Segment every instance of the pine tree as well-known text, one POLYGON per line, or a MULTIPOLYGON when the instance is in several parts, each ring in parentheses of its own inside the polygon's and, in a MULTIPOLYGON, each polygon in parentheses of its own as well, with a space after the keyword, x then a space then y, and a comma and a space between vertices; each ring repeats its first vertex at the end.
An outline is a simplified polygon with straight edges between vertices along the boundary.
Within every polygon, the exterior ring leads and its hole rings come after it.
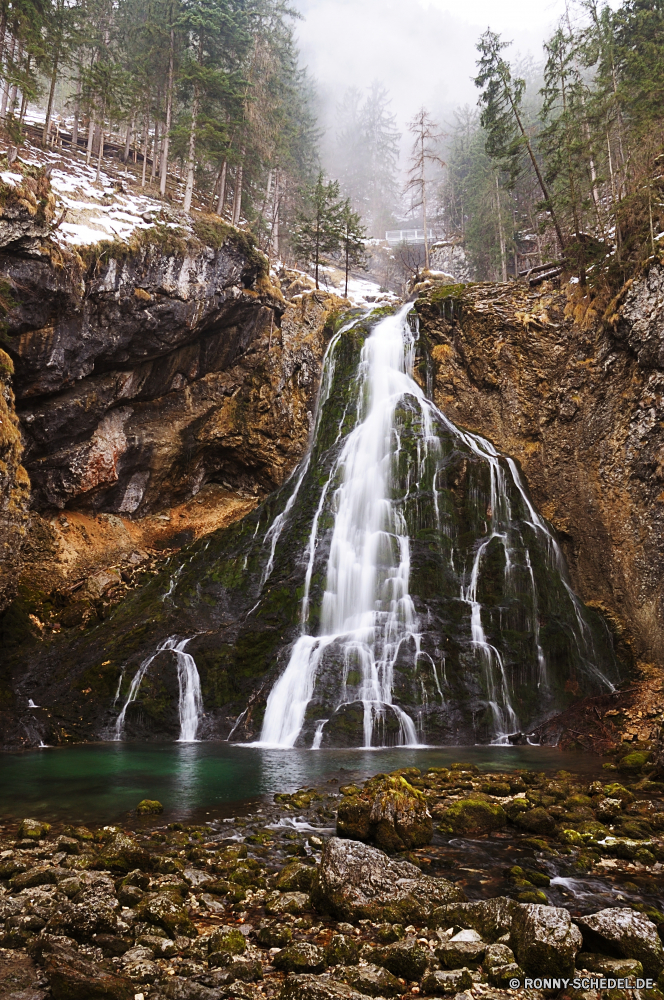
POLYGON ((344 295, 346 299, 348 291, 348 279, 351 268, 356 267, 364 269, 366 267, 367 255, 365 244, 366 230, 362 223, 359 213, 354 212, 348 198, 343 204, 340 212, 339 243, 339 250, 343 263, 345 275, 344 295))
POLYGON ((315 286, 319 289, 319 269, 323 255, 338 253, 341 244, 343 227, 342 215, 343 209, 339 202, 339 184, 336 180, 326 182, 321 170, 315 183, 308 193, 308 208, 298 214, 291 238, 292 248, 297 256, 313 264, 315 272, 315 286))

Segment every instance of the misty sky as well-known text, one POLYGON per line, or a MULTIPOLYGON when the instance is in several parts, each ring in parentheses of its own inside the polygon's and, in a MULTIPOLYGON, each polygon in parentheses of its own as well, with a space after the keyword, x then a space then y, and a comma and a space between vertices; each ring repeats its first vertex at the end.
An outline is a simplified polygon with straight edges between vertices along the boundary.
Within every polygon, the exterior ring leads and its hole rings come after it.
POLYGON ((362 88, 379 78, 390 90, 400 130, 423 102, 438 116, 447 115, 459 104, 476 102, 477 93, 472 82, 476 56, 475 45, 479 34, 489 26, 514 42, 508 56, 531 53, 539 62, 542 42, 565 9, 564 0, 464 0, 296 0, 295 5, 305 18, 297 26, 302 60, 318 83, 324 107, 330 112, 346 87, 353 83, 362 88))

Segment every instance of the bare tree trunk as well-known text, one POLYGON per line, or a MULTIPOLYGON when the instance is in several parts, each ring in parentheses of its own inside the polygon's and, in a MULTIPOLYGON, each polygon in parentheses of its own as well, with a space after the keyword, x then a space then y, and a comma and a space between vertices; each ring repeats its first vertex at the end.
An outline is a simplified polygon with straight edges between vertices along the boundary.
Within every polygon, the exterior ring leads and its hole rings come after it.
POLYGON ((505 238, 502 221, 502 217, 500 201, 500 192, 497 172, 494 176, 495 180, 496 196, 496 207, 498 223, 500 251, 501 257, 502 282, 507 282, 507 268, 505 238))
POLYGON ((144 130, 143 157, 142 172, 141 187, 145 187, 147 160, 147 156, 149 141, 149 113, 147 113, 144 122, 144 130))
MULTIPOLYGON (((7 76, 3 91, 2 102, 0 110, 0 118, 5 119, 7 111, 7 106, 10 89, 9 81, 7 76)), ((7 62, 7 68, 9 69, 10 64, 13 62, 16 40, 13 35, 7 62)))
MULTIPOLYGON (((174 64, 174 30, 171 26, 170 37, 169 66, 167 92, 165 129, 162 150, 160 178, 160 193, 162 197, 165 197, 168 168, 169 134, 171 126, 172 108, 174 64)), ((171 22, 172 20, 173 12, 171 7, 171 22)))
POLYGON ((135 123, 135 113, 134 113, 130 122, 127 127, 124 151, 124 158, 125 168, 128 163, 130 153, 131 141, 135 123))
POLYGON ((276 256, 279 256, 279 216, 280 202, 279 179, 279 171, 277 167, 275 171, 274 196, 273 211, 272 238, 272 245, 276 256))
POLYGON ((89 120, 88 135, 86 157, 86 165, 90 166, 92 155, 93 141, 95 129, 95 122, 93 117, 91 116, 89 120))
POLYGON ((150 186, 155 178, 159 132, 159 123, 158 119, 155 119, 153 144, 152 149, 152 159, 150 175, 150 186))
POLYGON ((99 183, 101 170, 101 165, 104 148, 104 125, 105 105, 105 101, 104 99, 100 120, 100 133, 99 150, 95 183, 99 183))
POLYGON ((2 65, 2 61, 4 54, 6 32, 7 30, 7 2, 5 0, 0 17, 0 68, 2 65))
MULTIPOLYGON (((11 88, 9 97, 8 112, 13 118, 17 95, 18 87, 17 83, 14 83, 11 88)), ((19 41, 18 51, 16 61, 19 66, 21 62, 23 54, 23 43, 19 41)))
MULTIPOLYGON (((243 162, 241 160, 236 169, 232 218, 232 223, 235 227, 239 224, 241 213, 242 187, 243 183, 243 162)), ((244 156, 244 149, 241 155, 244 156)))
POLYGON ((199 91, 197 85, 194 92, 194 99, 192 109, 192 118, 189 142, 184 203, 183 208, 185 213, 190 213, 194 186, 195 158, 196 136, 196 129, 199 106, 199 91))
POLYGON ((72 132, 71 147, 72 150, 76 150, 78 145, 79 116, 80 112, 80 99, 82 86, 81 82, 80 71, 78 75, 74 107, 74 120, 72 132))
POLYGON ((224 160, 221 168, 220 179, 220 187, 216 210, 216 214, 222 217, 226 198, 227 176, 227 160, 224 160))
POLYGON ((46 147, 48 143, 53 105, 55 88, 56 87, 59 58, 59 44, 54 57, 47 107, 45 122, 42 134, 42 146, 46 147))

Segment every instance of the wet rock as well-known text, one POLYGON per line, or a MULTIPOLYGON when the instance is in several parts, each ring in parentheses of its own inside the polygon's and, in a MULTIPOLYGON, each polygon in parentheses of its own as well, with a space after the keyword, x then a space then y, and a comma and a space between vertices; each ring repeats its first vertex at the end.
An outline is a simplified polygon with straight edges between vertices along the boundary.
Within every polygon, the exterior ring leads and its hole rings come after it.
POLYGON ((209 988, 199 983, 177 975, 170 978, 160 986, 161 993, 170 1000, 218 1000, 219 992, 209 988))
POLYGON ((282 948, 289 944, 292 939, 292 931, 290 927, 274 922, 264 924, 259 929, 257 935, 257 940, 263 947, 270 948, 276 947, 282 948))
POLYGON ((130 948, 130 944, 123 938, 117 935, 105 934, 93 934, 92 943, 102 949, 105 958, 119 957, 125 954, 130 948))
POLYGON ((160 969, 157 964, 147 959, 141 959, 136 961, 128 963, 123 967, 124 974, 136 983, 147 984, 155 982, 159 975, 160 969))
POLYGON ((425 923, 435 907, 465 899, 462 891, 448 881, 423 875, 414 865, 391 859, 380 850, 355 841, 331 838, 325 846, 311 896, 313 905, 321 912, 331 914, 339 919, 353 921, 365 918, 393 923, 425 923))
POLYGON ((542 805, 518 814, 515 820, 516 825, 532 833, 545 834, 550 834, 554 832, 556 824, 552 815, 542 805))
POLYGON ((363 995, 379 997, 395 997, 401 994, 404 988, 399 979, 385 968, 371 964, 364 964, 359 966, 342 967, 335 972, 335 976, 349 985, 363 995))
POLYGON ((334 934, 325 949, 326 962, 328 966, 342 965, 344 966, 358 964, 360 950, 358 942, 350 936, 342 934, 334 934))
POLYGON ((57 837, 56 846, 57 850, 66 852, 67 854, 78 855, 80 852, 80 846, 79 842, 76 838, 64 836, 57 837))
POLYGON ((657 976, 664 966, 664 950, 655 925, 643 914, 628 908, 608 908, 591 915, 575 919, 582 932, 584 945, 587 950, 608 953, 618 957, 636 959, 642 963, 645 973, 650 976, 657 976))
POLYGON ((197 932, 184 905, 179 904, 169 895, 163 892, 153 895, 149 893, 139 907, 139 911, 145 920, 162 928, 172 937, 180 935, 191 937, 197 937, 197 932))
POLYGON ((223 952, 212 954, 209 959, 210 968, 216 969, 220 977, 219 982, 230 983, 237 981, 252 982, 261 980, 263 976, 262 964, 260 960, 252 958, 233 956, 223 952))
POLYGON ((505 965, 493 966, 488 972, 488 977, 490 984, 500 989, 507 989, 511 984, 511 980, 515 978, 519 980, 523 980, 525 974, 523 969, 517 963, 513 962, 505 965))
POLYGON ((4 880, 9 878, 15 874, 25 872, 27 871, 27 865, 15 858, 6 859, 0 860, 0 879, 4 880))
POLYGON ((607 975, 630 978, 644 976, 644 969, 642 963, 636 959, 628 958, 613 958, 606 955, 586 952, 580 952, 576 959, 576 969, 597 972, 607 975))
POLYGON ((36 866, 26 871, 12 876, 9 883, 12 890, 19 891, 25 888, 35 887, 48 884, 56 884, 58 880, 57 878, 56 869, 50 866, 36 866))
POLYGON ((36 820, 27 818, 22 821, 17 835, 19 839, 41 840, 47 835, 51 828, 50 824, 36 820))
POLYGON ((136 810, 137 815, 155 815, 163 813, 164 807, 158 800, 154 800, 144 799, 137 805, 136 810))
POLYGON ((425 993, 440 994, 455 994, 470 988, 472 984, 472 975, 469 968, 459 968, 452 971, 435 970, 427 974, 422 980, 421 986, 425 993))
POLYGON ((236 927, 226 926, 222 926, 213 931, 209 939, 208 948, 209 953, 226 953, 232 955, 239 955, 244 953, 246 949, 246 938, 236 927))
POLYGON ((402 924, 383 923, 376 928, 376 935, 381 943, 388 944, 401 939, 405 936, 405 931, 402 924))
POLYGON ((310 903, 309 896, 300 892, 287 892, 283 893, 275 892, 266 897, 265 902, 265 908, 267 913, 272 915, 287 914, 297 915, 308 909, 310 903))
POLYGON ((277 878, 276 883, 276 887, 283 892, 297 891, 304 892, 309 892, 315 880, 316 874, 316 870, 313 866, 304 864, 296 861, 284 867, 277 878))
POLYGON ((487 833, 505 826, 507 822, 507 815, 501 805, 484 800, 471 798, 455 803, 444 811, 441 816, 441 829, 457 834, 478 834, 487 833))
POLYGON ((144 891, 133 885, 129 885, 123 886, 118 890, 118 898, 121 905, 131 908, 139 904, 145 895, 144 891))
POLYGON ((346 983, 314 975, 289 975, 284 982, 278 1000, 362 1000, 363 995, 346 983))
POLYGON ((370 957, 372 962, 386 968, 395 976, 404 978, 408 981, 419 980, 425 972, 431 962, 432 956, 428 948, 422 947, 413 936, 383 948, 374 949, 370 957))
POLYGON ((432 927, 447 928, 455 925, 476 930, 484 940, 493 941, 510 931, 514 914, 520 908, 517 902, 507 897, 495 897, 491 899, 453 904, 434 909, 428 923, 432 927))
POLYGON ((597 809, 597 816, 602 821, 611 821, 620 815, 623 808, 623 804, 621 800, 617 798, 609 798, 607 797, 599 802, 597 809))
POLYGON ((127 977, 106 969, 97 963, 92 963, 68 947, 55 945, 44 958, 44 969, 54 1000, 134 1000, 135 992, 134 983, 127 977))
POLYGON ((482 960, 487 946, 476 931, 472 929, 464 929, 445 942, 435 950, 436 956, 444 966, 450 969, 456 969, 464 966, 477 967, 482 960))
POLYGON ((101 874, 86 873, 85 879, 82 879, 83 886, 68 904, 64 904, 48 919, 47 926, 49 933, 66 935, 80 941, 90 940, 94 934, 103 933, 116 934, 117 930, 120 905, 114 894, 114 885, 109 877, 101 874))
POLYGON ((515 957, 513 952, 507 945, 495 943, 486 947, 484 958, 482 963, 485 969, 490 969, 495 967, 509 964, 515 962, 515 957))
POLYGON ((132 838, 118 831, 106 846, 98 859, 98 867, 112 872, 121 873, 128 872, 135 868, 144 868, 149 867, 151 859, 147 851, 143 848, 132 838))
POLYGON ((560 976, 570 975, 574 968, 575 957, 582 944, 582 938, 579 929, 571 921, 569 912, 565 909, 535 904, 524 904, 514 911, 510 935, 510 944, 521 967, 529 974, 560 976))
POLYGON ((379 775, 367 782, 360 793, 344 797, 339 804, 337 819, 337 834, 341 837, 374 842, 385 851, 391 852, 415 848, 430 843, 433 835, 433 824, 424 795, 416 789, 402 776, 379 775))
POLYGON ((322 972, 326 966, 326 955, 323 949, 311 943, 302 941, 287 946, 274 956, 273 963, 279 970, 289 973, 322 972))

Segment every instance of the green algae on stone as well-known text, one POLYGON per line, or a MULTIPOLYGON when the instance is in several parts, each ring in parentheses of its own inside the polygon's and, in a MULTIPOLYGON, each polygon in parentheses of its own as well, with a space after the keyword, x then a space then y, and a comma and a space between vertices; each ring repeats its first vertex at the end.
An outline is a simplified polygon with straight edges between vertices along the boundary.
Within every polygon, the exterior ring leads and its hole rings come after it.
POLYGON ((449 806, 441 816, 441 830, 456 834, 482 834, 491 832, 505 826, 507 822, 507 815, 501 805, 481 799, 468 798, 449 806))

